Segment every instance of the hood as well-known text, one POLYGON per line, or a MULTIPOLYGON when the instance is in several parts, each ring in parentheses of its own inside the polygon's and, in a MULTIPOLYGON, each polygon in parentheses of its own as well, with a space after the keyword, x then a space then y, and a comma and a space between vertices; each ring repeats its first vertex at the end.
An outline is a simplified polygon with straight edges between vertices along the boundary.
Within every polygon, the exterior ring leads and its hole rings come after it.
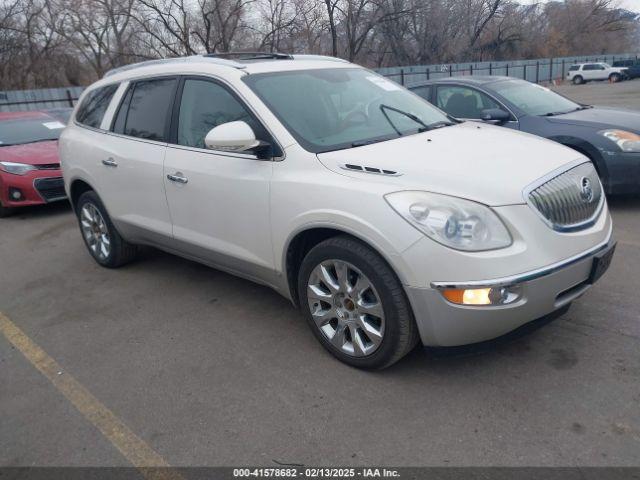
POLYGON ((640 133, 640 112, 630 110, 602 107, 594 107, 587 109, 568 113, 552 117, 548 117, 549 122, 570 124, 584 126, 592 126, 598 130, 608 128, 618 128, 640 133))
POLYGON ((54 164, 59 164, 58 149, 58 140, 47 141, 0 147, 0 161, 20 163, 33 165, 54 164))
POLYGON ((552 171, 582 157, 577 152, 554 142, 531 135, 498 127, 471 122, 466 123, 356 148, 318 154, 318 158, 329 169, 340 174, 372 181, 378 180, 397 185, 397 190, 421 190, 466 198, 493 206, 524 203, 523 188, 552 171), (373 174, 345 169, 344 164, 357 165, 396 172, 396 176, 373 174))

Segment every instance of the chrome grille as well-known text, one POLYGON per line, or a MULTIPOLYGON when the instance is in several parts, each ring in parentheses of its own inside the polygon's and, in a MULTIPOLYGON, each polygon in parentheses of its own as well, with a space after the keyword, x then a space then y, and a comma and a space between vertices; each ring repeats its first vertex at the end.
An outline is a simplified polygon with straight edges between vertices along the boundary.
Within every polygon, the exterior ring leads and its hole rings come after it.
POLYGON ((604 202, 604 197, 601 183, 592 162, 581 164, 550 179, 529 191, 528 196, 529 203, 536 209, 552 228, 563 231, 577 230, 588 227, 597 218, 604 202))

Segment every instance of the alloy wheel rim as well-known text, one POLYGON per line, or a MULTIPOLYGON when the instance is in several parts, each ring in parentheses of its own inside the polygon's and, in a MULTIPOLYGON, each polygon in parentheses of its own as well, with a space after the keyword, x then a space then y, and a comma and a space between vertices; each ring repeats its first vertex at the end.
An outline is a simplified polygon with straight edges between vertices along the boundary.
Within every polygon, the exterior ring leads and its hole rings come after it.
POLYGON ((332 345, 345 354, 355 357, 361 357, 373 354, 380 346, 384 337, 385 327, 385 315, 380 297, 373 284, 358 268, 346 261, 331 259, 322 262, 313 269, 309 278, 307 289, 308 305, 315 324, 332 345))
POLYGON ((87 244, 90 250, 95 257, 101 260, 106 260, 110 254, 110 235, 106 223, 99 210, 93 204, 87 203, 81 209, 80 221, 83 234, 87 244))

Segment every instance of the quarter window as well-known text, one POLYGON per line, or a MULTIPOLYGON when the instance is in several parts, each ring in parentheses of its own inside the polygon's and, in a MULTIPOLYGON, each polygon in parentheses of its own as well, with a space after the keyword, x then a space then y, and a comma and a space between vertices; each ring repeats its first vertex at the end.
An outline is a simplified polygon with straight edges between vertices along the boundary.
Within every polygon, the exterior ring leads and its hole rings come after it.
POLYGON ((500 105, 487 95, 477 90, 471 88, 456 86, 439 86, 437 89, 437 106, 452 116, 457 118, 474 119, 481 119, 481 112, 486 109, 491 109, 500 108, 500 105))
POLYGON ((100 128, 104 115, 118 87, 118 84, 110 85, 90 91, 83 100, 76 114, 76 121, 81 124, 94 128, 100 128))
POLYGON ((134 137, 158 141, 165 141, 170 111, 173 101, 175 88, 178 81, 174 78, 163 78, 136 82, 125 96, 116 117, 113 130, 117 133, 121 133, 134 137))
POLYGON ((224 87, 216 83, 207 80, 187 79, 184 84, 181 100, 179 113, 177 135, 177 143, 181 145, 199 148, 205 148, 204 138, 212 128, 222 124, 234 121, 243 121, 250 125, 258 139, 267 140, 264 130, 261 126, 240 102, 224 87))

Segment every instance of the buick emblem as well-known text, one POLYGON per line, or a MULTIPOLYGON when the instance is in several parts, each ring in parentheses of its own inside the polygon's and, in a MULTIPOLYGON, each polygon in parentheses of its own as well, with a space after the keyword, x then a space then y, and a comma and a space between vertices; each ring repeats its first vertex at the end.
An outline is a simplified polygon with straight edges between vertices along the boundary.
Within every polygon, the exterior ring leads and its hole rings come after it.
POLYGON ((586 203, 590 203, 594 198, 594 194, 590 179, 586 177, 582 177, 579 184, 580 188, 580 196, 582 200, 586 203))

